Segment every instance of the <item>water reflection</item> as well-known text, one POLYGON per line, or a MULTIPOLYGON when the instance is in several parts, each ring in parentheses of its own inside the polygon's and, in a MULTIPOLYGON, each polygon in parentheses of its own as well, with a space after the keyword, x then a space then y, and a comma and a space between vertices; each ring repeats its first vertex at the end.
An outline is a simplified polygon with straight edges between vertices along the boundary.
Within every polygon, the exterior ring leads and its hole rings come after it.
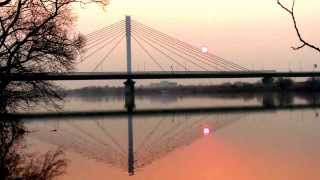
POLYGON ((20 121, 13 119, 5 119, 6 114, 1 114, 0 127, 0 140, 1 138, 0 147, 0 179, 52 179, 63 174, 67 165, 67 162, 61 149, 54 151, 50 151, 42 155, 38 155, 30 153, 25 152, 26 145, 24 145, 23 140, 25 134, 28 133, 25 129, 23 125, 20 121))
POLYGON ((80 120, 69 116, 69 120, 54 121, 49 121, 45 123, 41 120, 34 119, 30 122, 26 122, 29 126, 39 130, 29 135, 44 142, 56 145, 72 151, 80 153, 85 156, 128 170, 129 175, 133 175, 136 168, 141 168, 150 164, 155 160, 160 158, 180 147, 188 145, 204 135, 208 135, 210 132, 203 134, 202 130, 205 128, 212 132, 216 132, 236 122, 246 115, 242 113, 229 115, 217 114, 209 114, 205 113, 195 116, 191 114, 178 113, 170 115, 154 115, 151 117, 133 117, 128 114, 127 119, 119 117, 115 118, 101 117, 90 118, 80 120), (53 133, 50 131, 57 128, 57 132, 53 133))
MULTIPOLYGON (((269 91, 263 92, 251 93, 241 92, 235 93, 231 92, 223 93, 201 94, 189 94, 183 95, 175 93, 171 93, 170 91, 158 94, 141 94, 137 93, 134 98, 138 100, 148 100, 152 102, 157 102, 165 104, 171 104, 186 99, 190 98, 205 99, 219 99, 232 100, 236 99, 239 100, 243 100, 244 102, 249 101, 256 100, 264 104, 264 102, 272 102, 276 105, 281 105, 279 104, 287 105, 291 104, 297 99, 303 100, 309 103, 319 102, 319 93, 315 92, 306 93, 304 92, 267 92, 269 91)), ((115 94, 111 96, 108 94, 81 94, 81 96, 77 94, 68 94, 67 97, 74 98, 78 98, 84 101, 91 102, 99 102, 103 101, 108 102, 123 101, 123 94, 115 94)))
POLYGON ((279 107, 266 108, 262 106, 256 106, 253 111, 241 108, 233 113, 222 111, 208 111, 203 108, 201 113, 196 113, 181 111, 178 110, 174 113, 153 113, 146 115, 136 115, 118 116, 100 115, 96 116, 86 115, 64 118, 60 118, 54 117, 45 119, 41 118, 39 119, 35 118, 24 121, 30 129, 39 130, 29 135, 43 142, 62 147, 68 151, 72 151, 104 163, 111 164, 124 170, 128 171, 129 175, 134 175, 134 172, 151 164, 155 161, 164 157, 177 149, 190 145, 197 140, 203 137, 209 137, 214 135, 224 129, 233 125, 242 120, 247 120, 250 116, 259 114, 262 116, 265 112, 272 113, 275 118, 277 114, 277 108, 291 111, 302 108, 319 107, 317 106, 308 106, 292 105, 286 109, 279 107), (52 132, 53 129, 57 131, 52 132))
MULTIPOLYGON (((193 95, 179 96, 176 94, 172 94, 170 92, 157 95, 153 97, 145 96, 141 96, 137 95, 135 99, 136 109, 148 109, 152 108, 157 109, 167 108, 190 107, 195 107, 222 106, 229 107, 227 106, 246 105, 259 105, 270 106, 268 107, 283 105, 283 106, 297 103, 314 104, 318 103, 319 99, 319 95, 310 93, 309 94, 303 93, 267 93, 269 92, 261 93, 250 93, 252 94, 244 93, 224 93, 208 95, 201 95, 197 94, 193 95)), ((114 97, 107 99, 103 97, 98 97, 94 96, 91 100, 90 97, 81 97, 67 96, 63 111, 75 111, 77 110, 82 111, 101 110, 99 111, 110 110, 115 110, 124 109, 125 102, 124 97, 114 97)))
MULTIPOLYGON (((224 129, 237 125, 239 121, 246 120, 248 116, 256 115, 261 112, 261 118, 265 112, 272 113, 272 117, 277 117, 276 110, 288 110, 318 108, 318 96, 310 97, 307 104, 297 104, 294 100, 296 96, 292 96, 289 94, 274 96, 276 95, 266 93, 259 97, 261 101, 261 105, 248 106, 244 104, 242 106, 224 107, 212 107, 204 108, 202 107, 166 109, 133 110, 128 112, 121 111, 109 112, 85 112, 63 113, 35 114, 29 116, 10 116, 10 118, 17 117, 24 119, 24 124, 22 125, 21 121, 8 121, 15 122, 22 129, 28 129, 27 136, 40 141, 46 144, 50 144, 61 148, 53 152, 48 152, 44 155, 40 157, 33 157, 28 154, 23 154, 21 143, 25 134, 23 130, 12 130, 13 133, 20 132, 12 146, 18 157, 22 159, 19 163, 19 174, 14 170, 7 167, 1 166, 1 171, 6 172, 10 172, 12 175, 5 173, 7 177, 30 177, 24 172, 31 172, 30 168, 34 169, 34 179, 42 174, 38 170, 45 169, 53 172, 43 172, 42 176, 48 176, 44 179, 50 179, 49 175, 53 175, 52 178, 62 174, 64 172, 67 165, 62 149, 68 152, 75 152, 81 155, 122 169, 132 175, 137 171, 150 165, 156 161, 165 157, 174 151, 190 145, 202 138, 210 138, 224 129), (51 164, 52 162, 54 166, 46 166, 51 164)), ((1 132, 7 132, 2 129, 1 132)), ((317 116, 316 110, 314 115, 317 116)), ((6 155, 2 151, 1 154, 6 155)))
POLYGON ((26 152, 27 145, 24 144, 24 139, 25 135, 31 133, 24 125, 20 119, 13 118, 8 115, 9 110, 11 112, 19 107, 24 103, 32 101, 30 99, 22 98, 22 96, 13 96, 13 94, 8 94, 1 90, 0 97, 0 166, 0 179, 6 180, 13 179, 32 179, 39 180, 48 179, 52 179, 63 174, 67 166, 67 162, 64 156, 64 152, 60 149, 53 151, 46 152, 45 154, 41 155, 26 152))
POLYGON ((267 93, 267 92, 263 94, 262 99, 262 104, 266 107, 278 106, 282 107, 283 106, 287 106, 295 104, 296 97, 297 98, 307 101, 305 102, 308 104, 312 104, 314 105, 319 104, 320 100, 320 98, 319 94, 315 93, 308 94, 304 93, 289 93, 285 92, 277 93, 267 93))

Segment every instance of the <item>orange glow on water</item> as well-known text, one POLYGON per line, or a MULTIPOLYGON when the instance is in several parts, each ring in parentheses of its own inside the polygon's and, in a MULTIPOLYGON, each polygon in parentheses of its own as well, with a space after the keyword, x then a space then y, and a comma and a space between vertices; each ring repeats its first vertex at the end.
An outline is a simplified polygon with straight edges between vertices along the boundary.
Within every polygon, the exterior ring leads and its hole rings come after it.
POLYGON ((201 49, 202 53, 208 53, 208 48, 206 47, 202 47, 201 49))
POLYGON ((203 135, 208 136, 206 135, 210 135, 211 130, 209 128, 205 127, 204 129, 203 127, 203 135))

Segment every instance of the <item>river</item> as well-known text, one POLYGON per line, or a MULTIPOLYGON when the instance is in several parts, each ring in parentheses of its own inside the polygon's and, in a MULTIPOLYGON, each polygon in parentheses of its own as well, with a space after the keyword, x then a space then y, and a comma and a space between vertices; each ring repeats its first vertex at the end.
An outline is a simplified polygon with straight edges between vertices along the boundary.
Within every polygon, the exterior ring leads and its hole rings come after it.
MULTIPOLYGON (((59 149, 64 152, 67 163, 66 172, 57 179, 118 179, 122 180, 131 179, 148 180, 153 179, 210 180, 214 179, 227 180, 241 179, 245 180, 270 179, 285 180, 320 179, 319 167, 320 163, 320 141, 320 120, 317 108, 305 108, 301 109, 287 108, 276 108, 248 111, 243 107, 264 107, 269 106, 269 101, 280 107, 298 104, 310 104, 310 99, 302 96, 269 95, 253 94, 237 95, 233 94, 209 96, 176 96, 164 93, 156 97, 140 96, 136 97, 136 110, 175 109, 179 110, 187 108, 224 108, 224 111, 206 111, 198 113, 192 113, 181 111, 177 112, 137 115, 132 116, 125 114, 114 116, 105 115, 89 116, 48 117, 25 119, 24 124, 30 132, 25 137, 25 145, 28 152, 42 154, 51 150, 59 149), (228 110, 228 107, 240 107, 236 110, 228 110)), ((66 97, 61 111, 68 112, 120 111, 124 109, 124 102, 122 97, 66 97)), ((33 111, 43 113, 45 109, 37 108, 33 111)))

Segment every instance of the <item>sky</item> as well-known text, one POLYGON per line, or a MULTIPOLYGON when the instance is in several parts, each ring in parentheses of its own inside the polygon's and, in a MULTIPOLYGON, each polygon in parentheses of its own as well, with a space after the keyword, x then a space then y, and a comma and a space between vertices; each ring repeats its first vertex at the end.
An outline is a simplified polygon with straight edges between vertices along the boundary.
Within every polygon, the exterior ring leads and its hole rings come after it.
MULTIPOLYGON (((300 70, 312 70, 314 64, 319 62, 320 57, 319 53, 307 48, 298 51, 294 51, 289 47, 299 45, 299 42, 295 33, 291 19, 288 13, 286 12, 277 5, 276 0, 265 0, 261 1, 253 0, 203 0, 199 1, 183 0, 111 0, 107 6, 103 8, 101 6, 93 4, 82 7, 74 5, 74 13, 77 17, 76 29, 84 35, 124 19, 125 15, 130 15, 133 19, 179 39, 199 47, 207 47, 210 52, 253 70, 268 69, 297 71, 300 70)), ((296 7, 295 9, 297 21, 301 29, 301 33, 306 40, 316 45, 320 46, 320 38, 318 35, 320 28, 320 17, 316 13, 320 11, 320 1, 316 0, 307 0, 309 1, 296 0, 296 7)), ((124 41, 111 56, 107 63, 104 63, 100 71, 124 71, 126 63, 125 54, 124 41)), ((134 70, 155 70, 150 60, 147 60, 145 55, 138 47, 133 47, 133 66, 134 70)), ((77 66, 77 71, 92 71, 93 67, 96 65, 103 53, 85 61, 77 66)), ((288 0, 283 0, 283 3, 290 6, 292 1, 288 0)))

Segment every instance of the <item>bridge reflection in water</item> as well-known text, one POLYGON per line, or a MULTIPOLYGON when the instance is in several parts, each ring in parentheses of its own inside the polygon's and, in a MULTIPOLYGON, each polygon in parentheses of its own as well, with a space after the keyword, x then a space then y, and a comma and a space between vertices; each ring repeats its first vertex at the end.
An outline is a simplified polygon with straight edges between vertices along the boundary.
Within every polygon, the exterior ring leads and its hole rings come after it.
POLYGON ((80 120, 71 119, 59 121, 54 120, 43 123, 43 119, 35 119, 25 124, 32 127, 35 132, 29 135, 47 143, 53 144, 81 154, 85 156, 117 166, 124 169, 128 169, 129 175, 134 175, 134 168, 140 168, 146 166, 156 159, 160 158, 170 152, 179 147, 190 144, 195 140, 203 135, 203 128, 207 128, 216 131, 229 125, 245 116, 245 114, 236 114, 225 116, 218 114, 211 115, 206 113, 200 117, 194 118, 188 114, 170 115, 140 118, 135 121, 128 116, 127 120, 120 117, 114 117, 110 119, 102 117, 87 118, 80 120), (51 133, 54 128, 55 133, 51 133))
POLYGON ((34 132, 30 136, 47 143, 59 146, 67 150, 82 154, 84 156, 113 165, 128 171, 129 175, 134 175, 135 170, 144 167, 180 147, 186 146, 203 136, 211 136, 223 129, 243 119, 252 114, 267 112, 273 112, 287 110, 291 111, 304 109, 319 108, 320 106, 314 104, 310 105, 293 105, 277 107, 251 106, 243 107, 224 107, 177 109, 172 109, 167 111, 161 110, 142 110, 125 114, 116 114, 111 112, 99 113, 90 112, 74 113, 58 115, 51 114, 39 114, 38 118, 36 114, 24 117, 25 123, 34 132), (151 113, 158 111, 160 113, 151 113))

